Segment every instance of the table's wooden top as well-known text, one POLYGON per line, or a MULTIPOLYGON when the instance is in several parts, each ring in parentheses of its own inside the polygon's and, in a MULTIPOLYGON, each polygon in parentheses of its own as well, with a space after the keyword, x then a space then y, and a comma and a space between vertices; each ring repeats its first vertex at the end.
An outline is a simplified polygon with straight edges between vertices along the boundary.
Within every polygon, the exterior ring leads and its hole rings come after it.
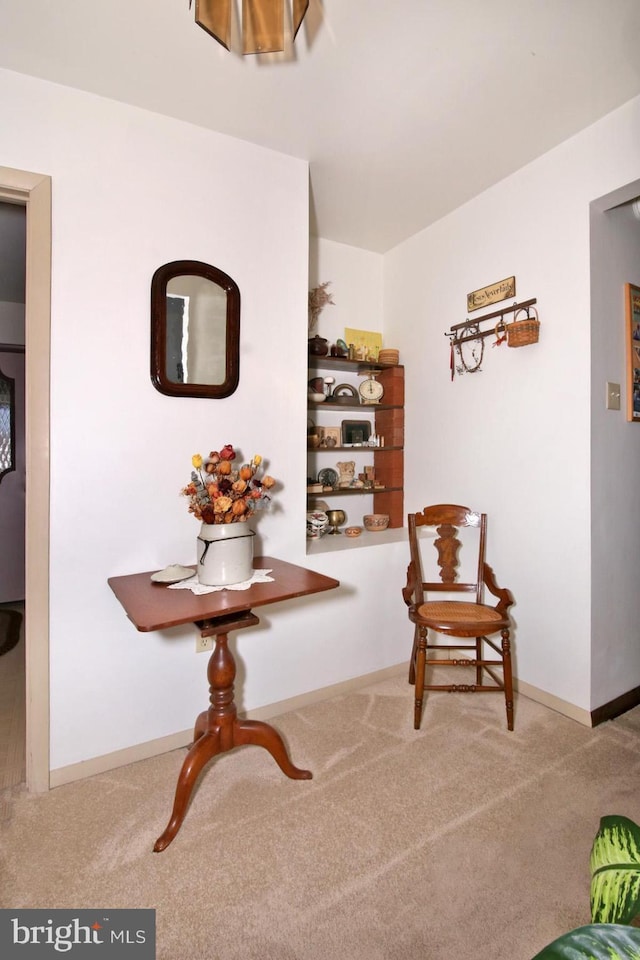
POLYGON ((240 591, 226 589, 199 596, 187 589, 171 590, 165 585, 152 582, 149 577, 155 571, 109 578, 108 583, 138 631, 147 632, 250 610, 251 608, 326 591, 338 587, 339 581, 299 566, 270 557, 254 557, 254 569, 272 569, 273 582, 253 584, 249 589, 240 591))

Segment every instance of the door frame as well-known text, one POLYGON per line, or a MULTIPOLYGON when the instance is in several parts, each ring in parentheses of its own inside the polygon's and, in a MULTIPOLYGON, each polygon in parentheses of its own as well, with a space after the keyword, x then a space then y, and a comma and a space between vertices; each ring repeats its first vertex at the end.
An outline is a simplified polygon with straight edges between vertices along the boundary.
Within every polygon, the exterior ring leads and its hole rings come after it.
POLYGON ((26 205, 25 377, 25 451, 26 457, 25 572, 26 774, 26 784, 28 792, 45 792, 50 788, 49 645, 50 434, 50 338, 51 316, 51 176, 0 166, 0 200, 26 205))

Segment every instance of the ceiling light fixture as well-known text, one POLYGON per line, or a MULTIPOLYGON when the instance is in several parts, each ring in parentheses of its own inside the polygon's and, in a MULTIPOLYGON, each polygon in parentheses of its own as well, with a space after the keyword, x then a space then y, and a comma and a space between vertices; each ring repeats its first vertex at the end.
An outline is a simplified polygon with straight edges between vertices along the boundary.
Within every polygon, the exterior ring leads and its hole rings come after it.
MULTIPOLYGON (((259 54, 284 51, 285 47, 285 0, 242 0, 242 54, 259 54)), ((195 21, 200 26, 228 50, 231 50, 232 0, 195 0, 195 21)), ((292 41, 295 39, 309 6, 309 0, 291 0, 292 41)))

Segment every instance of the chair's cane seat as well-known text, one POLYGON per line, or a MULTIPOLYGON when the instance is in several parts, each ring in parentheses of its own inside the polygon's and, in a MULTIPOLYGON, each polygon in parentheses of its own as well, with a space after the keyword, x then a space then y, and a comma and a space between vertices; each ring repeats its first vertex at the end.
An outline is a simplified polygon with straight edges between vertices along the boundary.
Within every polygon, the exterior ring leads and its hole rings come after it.
POLYGON ((473 635, 485 632, 496 632, 507 626, 509 621, 493 608, 487 605, 455 601, 429 601, 413 608, 411 619, 415 622, 419 621, 437 631, 443 633, 451 632, 455 634, 463 628, 466 635, 473 635))

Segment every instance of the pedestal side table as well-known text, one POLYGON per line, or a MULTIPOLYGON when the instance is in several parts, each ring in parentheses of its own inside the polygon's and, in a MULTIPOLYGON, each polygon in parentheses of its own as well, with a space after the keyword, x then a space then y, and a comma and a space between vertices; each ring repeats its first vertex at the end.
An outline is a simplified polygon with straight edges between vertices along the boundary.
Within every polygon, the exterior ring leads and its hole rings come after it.
POLYGON ((259 618, 252 612, 252 608, 327 591, 339 587, 339 581, 299 566, 269 557, 255 557, 254 569, 270 569, 273 582, 252 584, 247 590, 237 591, 227 589, 199 596, 187 589, 171 590, 165 585, 151 582, 151 572, 109 578, 108 583, 134 625, 141 632, 160 630, 193 622, 203 637, 214 637, 214 648, 208 663, 207 673, 210 689, 210 707, 196 718, 193 740, 179 774, 171 817, 165 830, 154 845, 154 852, 162 852, 175 837, 182 824, 192 790, 200 772, 210 759, 237 746, 251 744, 262 746, 271 754, 285 775, 293 779, 312 779, 312 772, 294 767, 279 733, 268 723, 238 718, 234 697, 235 662, 228 645, 228 633, 259 624, 259 618))

